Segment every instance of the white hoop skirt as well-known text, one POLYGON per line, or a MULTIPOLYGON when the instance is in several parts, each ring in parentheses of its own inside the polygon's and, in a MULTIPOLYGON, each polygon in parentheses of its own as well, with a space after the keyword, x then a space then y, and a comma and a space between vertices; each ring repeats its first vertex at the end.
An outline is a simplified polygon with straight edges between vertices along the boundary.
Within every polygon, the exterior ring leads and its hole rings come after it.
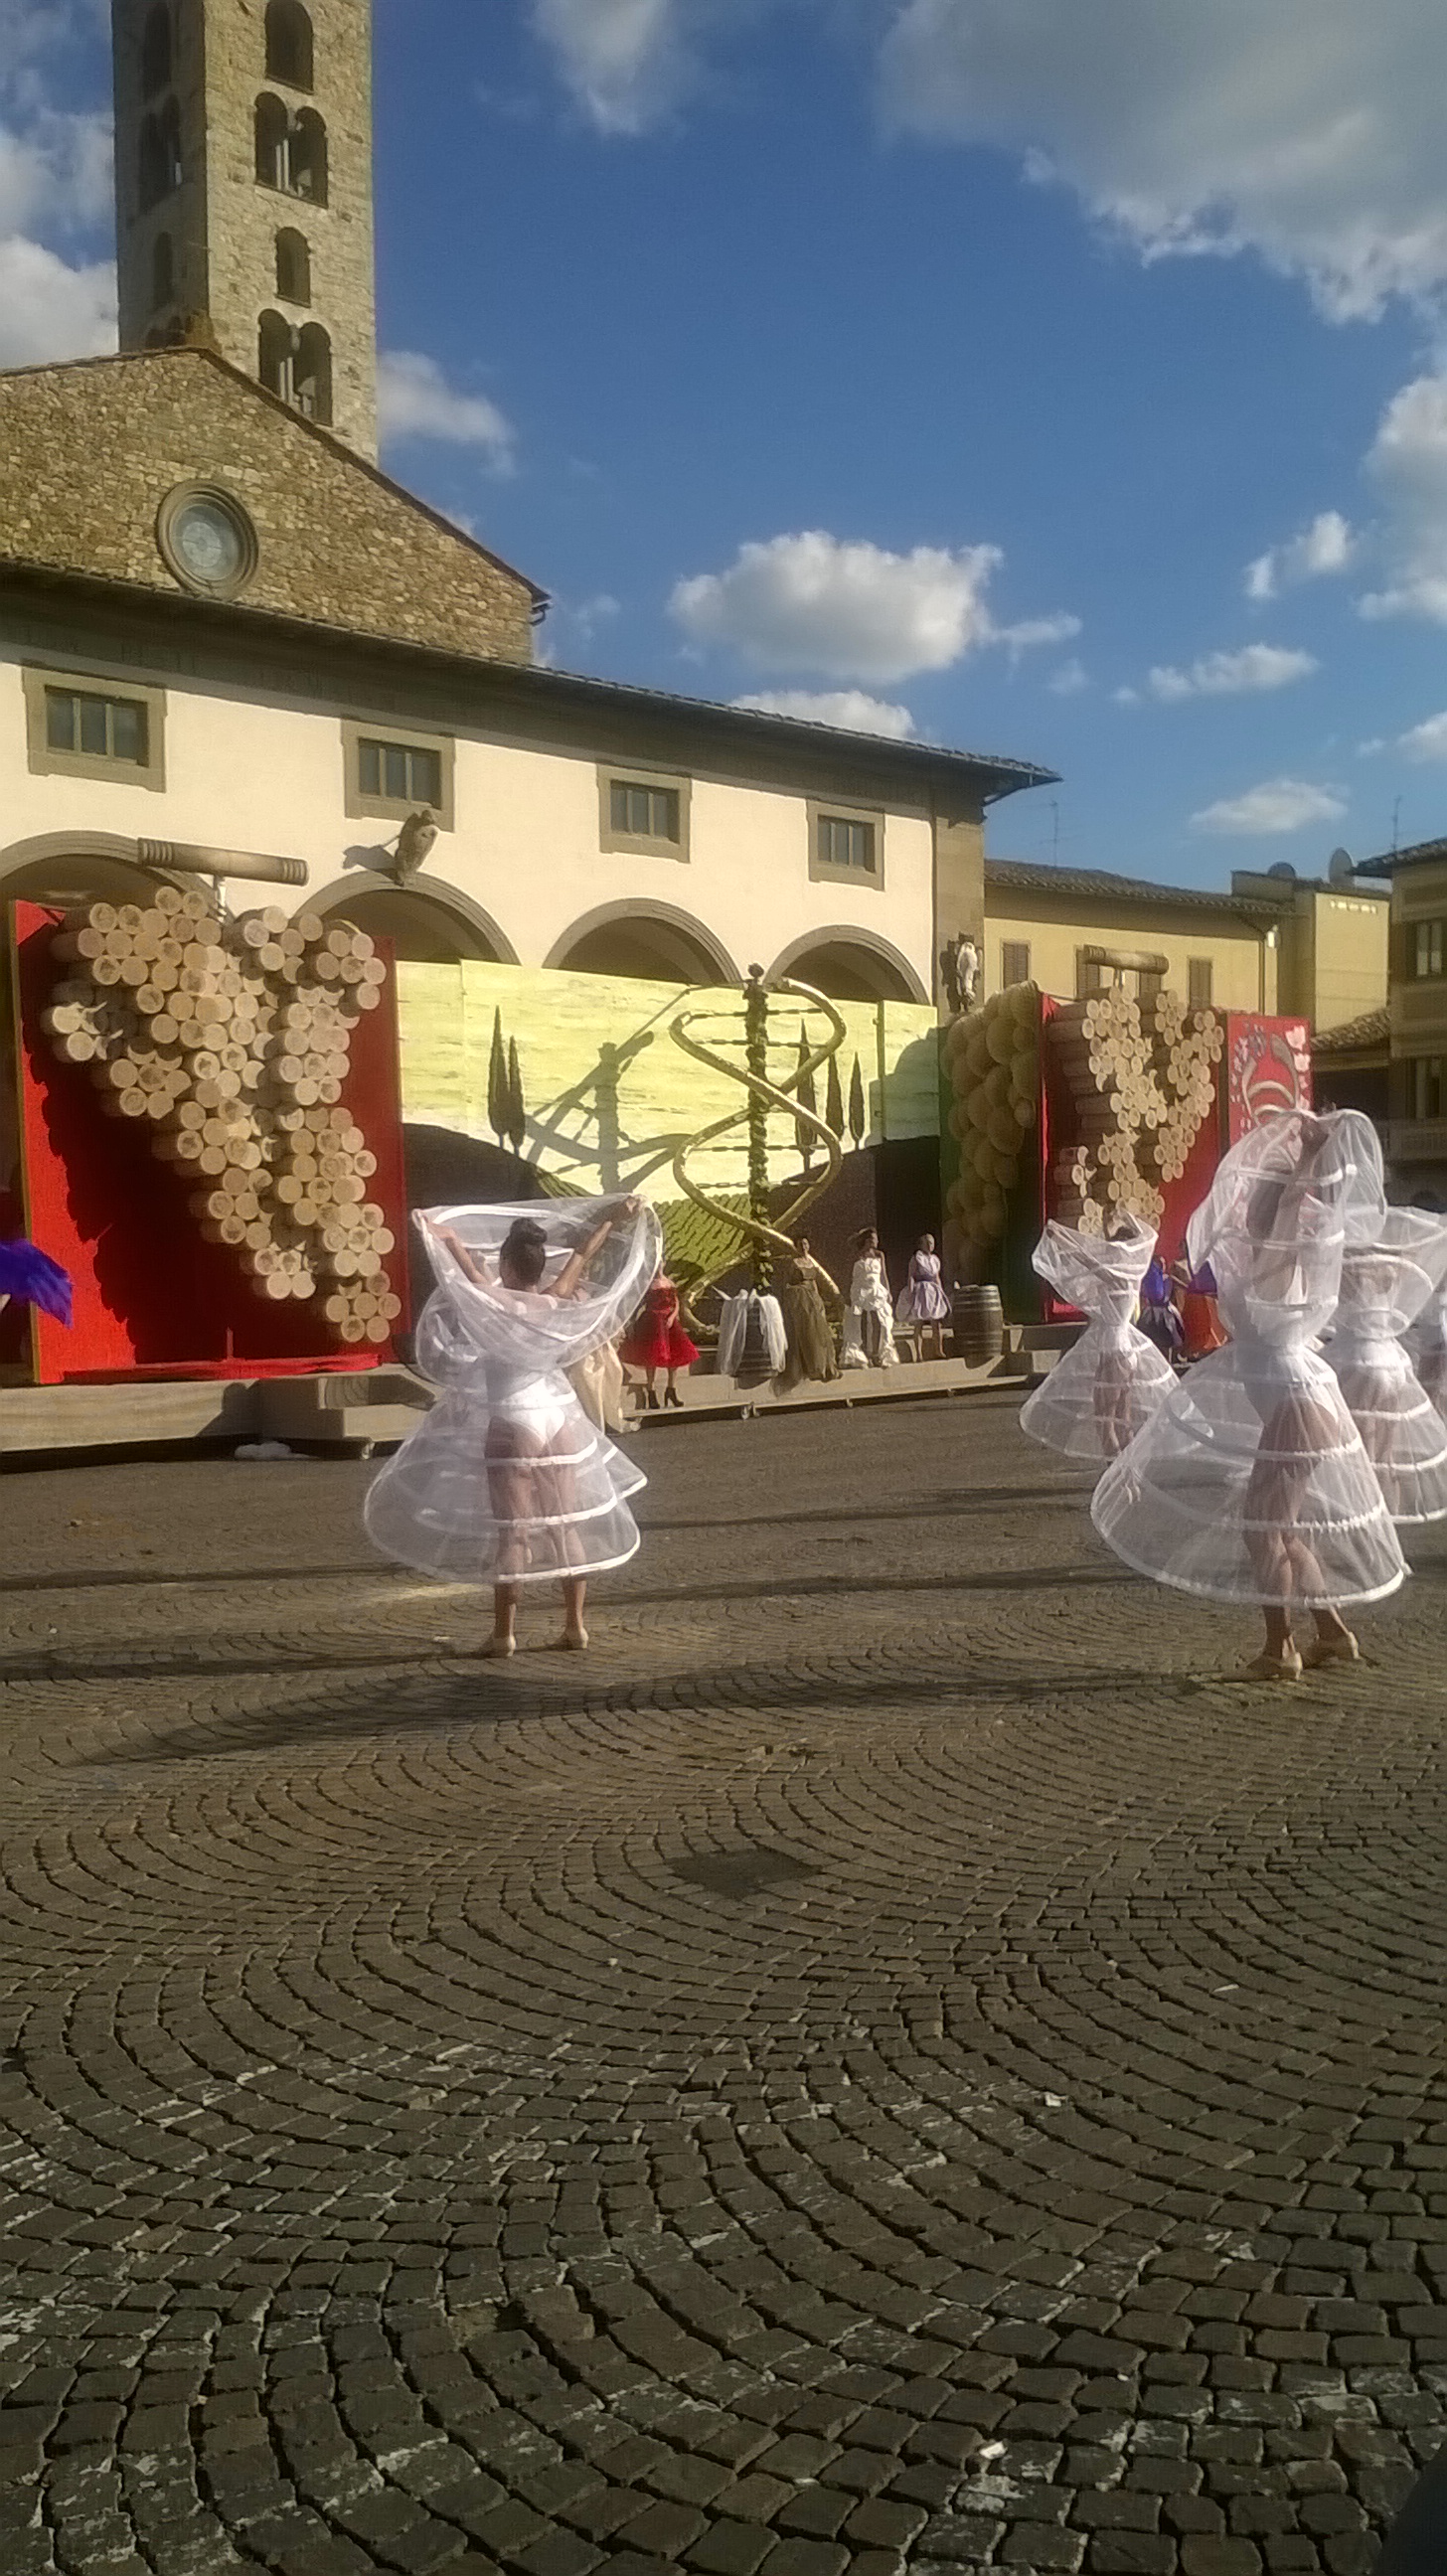
POLYGON ((1125 1452, 1107 1467, 1093 1498, 1092 1519, 1104 1541, 1133 1569, 1179 1590, 1224 1601, 1303 1610, 1371 1601, 1395 1591, 1405 1575, 1404 1559, 1376 1475, 1331 1369, 1310 1346, 1334 1310, 1346 1242, 1371 1242, 1384 1217, 1380 1149, 1368 1122, 1352 1111, 1317 1117, 1299 1110, 1265 1122, 1225 1156, 1209 1199, 1190 1221, 1188 1254, 1193 1272, 1211 1262, 1232 1343, 1193 1366, 1125 1452))
POLYGON ((1344 1255, 1339 1303, 1326 1355, 1378 1477, 1388 1511, 1395 1522, 1417 1524, 1447 1517, 1447 1427, 1416 1373, 1404 1337, 1417 1317, 1434 1302, 1447 1261, 1447 1226, 1440 1217, 1415 1209, 1387 1208, 1378 1240, 1368 1247, 1349 1247, 1344 1255))
POLYGON ((629 1561, 640 1540, 628 1500, 647 1480, 589 1419, 563 1371, 611 1340, 652 1280, 660 1252, 656 1218, 640 1208, 605 1245, 580 1295, 564 1299, 506 1289, 496 1279, 497 1248, 521 1213, 543 1224, 548 1238, 547 1285, 608 1203, 570 1200, 493 1209, 434 1210, 418 1218, 440 1283, 418 1326, 418 1364, 440 1389, 438 1402, 374 1479, 364 1508, 368 1535, 382 1553, 438 1578, 474 1583, 534 1584, 594 1574, 629 1561), (487 1275, 482 1286, 469 1279, 440 1237, 454 1232, 487 1275))
POLYGON ((1406 1336, 1406 1344, 1420 1384, 1439 1415, 1447 1420, 1447 1294, 1440 1290, 1429 1302, 1416 1324, 1406 1336))
POLYGON ((1098 1465, 1119 1455, 1141 1431, 1176 1385, 1175 1373, 1163 1355, 1130 1320, 1139 1289, 1156 1247, 1155 1231, 1132 1216, 1112 1239, 1086 1236, 1052 1219, 1032 1255, 1035 1270, 1090 1319, 1080 1339, 1060 1358, 1022 1408, 1019 1423, 1028 1436, 1066 1456, 1098 1465))

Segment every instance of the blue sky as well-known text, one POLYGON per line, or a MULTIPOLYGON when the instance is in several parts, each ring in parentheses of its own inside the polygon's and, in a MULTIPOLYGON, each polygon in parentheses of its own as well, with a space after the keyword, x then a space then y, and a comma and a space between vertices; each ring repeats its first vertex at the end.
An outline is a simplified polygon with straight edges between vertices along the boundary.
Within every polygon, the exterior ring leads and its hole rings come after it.
MULTIPOLYGON (((1064 785, 998 812, 994 849, 1204 884, 1279 858, 1315 870, 1339 841, 1359 856, 1404 841, 1447 830, 1447 156, 1441 149, 1447 21, 1436 0, 984 0, 377 0, 378 217, 387 464, 554 592, 545 647, 559 664, 708 696, 760 698, 1057 767, 1064 785)), ((91 0, 0 0, 0 359, 10 364, 107 344, 106 13, 91 0)))

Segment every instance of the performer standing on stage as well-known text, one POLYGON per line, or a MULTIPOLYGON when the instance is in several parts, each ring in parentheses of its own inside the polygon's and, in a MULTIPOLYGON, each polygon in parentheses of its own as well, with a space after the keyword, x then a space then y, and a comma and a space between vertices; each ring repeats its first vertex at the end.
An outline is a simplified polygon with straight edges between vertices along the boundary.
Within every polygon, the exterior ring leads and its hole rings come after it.
POLYGON ((1403 1337, 1417 1316, 1434 1301, 1447 1268, 1447 1221, 1418 1209, 1387 1207, 1376 1239, 1368 1246, 1346 1248, 1336 1317, 1325 1354, 1374 1466, 1392 1519, 1398 1524, 1427 1522, 1447 1517, 1447 1428, 1416 1374, 1403 1337))
POLYGON ((442 1389, 438 1403, 374 1480, 365 1504, 368 1533, 381 1551, 437 1577, 494 1585, 494 1628, 486 1653, 509 1657, 515 1650, 519 1588, 557 1580, 564 1600, 563 1647, 586 1647, 585 1590, 588 1575, 623 1564, 636 1552, 640 1538, 626 1499, 647 1480, 588 1419, 564 1371, 613 1337, 652 1279, 662 1251, 657 1218, 640 1202, 557 1200, 520 1216, 515 1206, 435 1210, 416 1218, 439 1282, 416 1330, 418 1367, 442 1389))
POLYGON ((660 1272, 648 1291, 641 1308, 620 1346, 619 1357, 625 1365, 645 1372, 647 1409, 659 1410, 656 1380, 660 1369, 666 1372, 665 1407, 682 1408, 676 1382, 679 1370, 689 1370, 699 1357, 699 1349, 682 1327, 678 1290, 666 1273, 660 1272))
POLYGON ((821 1283, 826 1275, 811 1251, 809 1239, 802 1235, 796 1238, 792 1260, 781 1265, 778 1291, 787 1339, 787 1358, 775 1381, 775 1392, 782 1395, 804 1381, 827 1382, 839 1377, 834 1335, 824 1303, 821 1283))
POLYGON ((1269 1120, 1231 1147, 1187 1232, 1192 1271, 1209 1260, 1232 1341, 1192 1368, 1125 1452, 1106 1470, 1093 1498, 1092 1519, 1107 1544, 1136 1570, 1184 1591, 1263 1609, 1265 1648, 1239 1677, 1296 1681, 1304 1664, 1291 1635, 1294 1614, 1312 1611, 1317 1635, 1304 1660, 1314 1665, 1357 1659, 1358 1647, 1340 1614, 1343 1606, 1380 1599, 1400 1586, 1406 1567, 1376 1476, 1331 1369, 1312 1347, 1335 1308, 1345 1248, 1379 1235, 1384 1215, 1381 1152, 1370 1122, 1359 1113, 1293 1111, 1269 1120))
POLYGON ((920 1358, 925 1357, 926 1336, 933 1342, 933 1357, 943 1359, 943 1329, 950 1316, 950 1304, 942 1283, 942 1266, 932 1234, 924 1234, 911 1257, 907 1282, 897 1300, 895 1321, 920 1330, 920 1358))
POLYGON ((897 1361, 893 1332, 893 1306, 887 1274, 874 1228, 865 1228, 855 1238, 856 1255, 844 1320, 843 1367, 893 1366, 897 1361))
POLYGON ((1088 1236, 1056 1221, 1048 1222, 1033 1255, 1033 1267, 1069 1305, 1083 1310, 1089 1319, 1086 1331, 1055 1365, 1021 1410, 1020 1427, 1030 1436, 1067 1456, 1097 1462, 1118 1456, 1177 1384, 1174 1369, 1132 1320, 1140 1285, 1155 1252, 1156 1231, 1135 1215, 1120 1214, 1109 1235, 1088 1236))

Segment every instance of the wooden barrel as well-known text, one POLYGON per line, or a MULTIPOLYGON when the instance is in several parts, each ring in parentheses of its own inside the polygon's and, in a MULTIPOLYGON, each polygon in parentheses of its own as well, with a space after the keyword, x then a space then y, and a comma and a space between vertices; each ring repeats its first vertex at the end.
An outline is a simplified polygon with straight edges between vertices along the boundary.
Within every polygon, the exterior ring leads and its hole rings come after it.
POLYGON ((1000 1292, 993 1284, 956 1287, 952 1303, 953 1344, 956 1357, 972 1366, 983 1366, 1000 1358, 1004 1344, 1004 1325, 1000 1292))

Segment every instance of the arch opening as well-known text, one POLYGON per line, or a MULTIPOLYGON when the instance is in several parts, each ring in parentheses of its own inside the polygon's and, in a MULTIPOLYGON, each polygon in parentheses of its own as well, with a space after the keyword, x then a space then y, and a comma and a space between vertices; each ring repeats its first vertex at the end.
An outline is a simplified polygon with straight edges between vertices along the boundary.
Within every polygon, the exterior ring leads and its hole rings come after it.
POLYGON ((667 983, 711 986, 738 980, 730 961, 709 935, 682 915, 672 916, 641 905, 636 909, 624 905, 579 922, 557 945, 547 960, 548 966, 565 971, 667 983))
POLYGON ((152 253, 152 277, 151 300, 152 310, 156 311, 171 303, 175 296, 175 260, 173 239, 169 233, 163 232, 156 237, 152 253))
POLYGON ((294 405, 301 413, 321 425, 330 426, 333 415, 331 342, 325 329, 317 324, 307 324, 299 333, 292 362, 294 405))
POLYGON ((293 88, 310 91, 314 85, 314 34, 311 16, 299 0, 269 0, 265 21, 265 61, 267 78, 280 81, 293 88))
POLYGON ((256 176, 259 183, 282 192, 288 192, 290 119, 284 103, 270 93, 263 93, 257 100, 254 119, 256 176))
POLYGON ((770 972, 787 975, 811 986, 831 1000, 922 1002, 929 998, 907 966, 905 959, 843 931, 802 942, 779 958, 770 972))
POLYGON ((158 113, 150 113, 142 120, 138 142, 138 192, 140 211, 145 212, 179 188, 183 178, 179 105, 172 97, 158 113))
POLYGON ((291 193, 324 208, 328 201, 328 143, 325 122, 314 110, 304 109, 297 117, 291 132, 289 154, 289 184, 291 193))
POLYGON ((392 943, 399 961, 448 965, 465 960, 515 965, 516 955, 499 929, 479 907, 453 889, 431 883, 399 887, 377 874, 360 873, 310 899, 308 908, 392 943))
POLYGON ((305 236, 293 229, 282 229, 276 236, 276 292, 280 299, 294 305, 307 306, 312 302, 310 252, 305 236))
POLYGON ((170 10, 165 0, 158 0, 148 14, 143 33, 141 59, 141 88, 143 98, 148 101, 166 89, 173 79, 173 42, 170 10))
POLYGON ((262 387, 289 405, 294 399, 293 362, 294 337, 291 325, 279 314, 267 310, 260 318, 258 337, 258 377, 262 387))

